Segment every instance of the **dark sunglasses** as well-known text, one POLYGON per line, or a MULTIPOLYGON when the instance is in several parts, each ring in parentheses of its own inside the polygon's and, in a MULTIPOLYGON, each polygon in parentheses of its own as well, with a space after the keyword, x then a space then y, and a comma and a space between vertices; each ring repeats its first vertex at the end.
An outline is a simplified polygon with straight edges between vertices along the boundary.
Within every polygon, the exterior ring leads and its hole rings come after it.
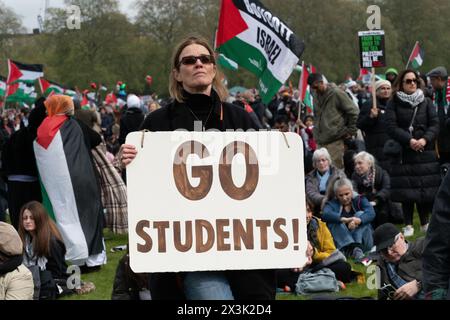
POLYGON ((215 60, 213 56, 211 55, 201 55, 199 56, 186 56, 182 58, 178 64, 178 68, 181 64, 186 65, 193 65, 197 62, 198 58, 200 60, 202 64, 206 64, 215 63, 215 60))
POLYGON ((403 82, 406 84, 411 85, 413 83, 418 84, 418 80, 416 79, 407 79, 403 82))

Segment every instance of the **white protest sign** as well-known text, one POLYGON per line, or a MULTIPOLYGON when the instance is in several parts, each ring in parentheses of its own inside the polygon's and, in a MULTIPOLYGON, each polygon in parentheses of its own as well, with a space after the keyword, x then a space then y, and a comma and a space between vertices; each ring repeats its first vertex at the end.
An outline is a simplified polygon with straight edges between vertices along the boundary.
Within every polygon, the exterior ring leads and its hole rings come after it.
POLYGON ((298 135, 292 133, 268 132, 195 132, 175 131, 171 132, 137 132, 127 135, 127 143, 136 146, 138 153, 135 159, 127 168, 128 209, 130 264, 134 272, 153 272, 254 269, 291 268, 303 266, 306 261, 305 253, 307 245, 302 141, 298 135))

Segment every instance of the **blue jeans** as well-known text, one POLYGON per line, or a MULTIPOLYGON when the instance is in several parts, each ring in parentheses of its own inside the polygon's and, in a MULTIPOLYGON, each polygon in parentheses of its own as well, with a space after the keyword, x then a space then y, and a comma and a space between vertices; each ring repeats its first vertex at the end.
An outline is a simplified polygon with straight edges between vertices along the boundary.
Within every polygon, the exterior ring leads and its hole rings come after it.
POLYGON ((219 271, 202 271, 200 272, 186 272, 184 280, 184 292, 187 300, 234 300, 232 292, 227 279, 224 273, 219 271))

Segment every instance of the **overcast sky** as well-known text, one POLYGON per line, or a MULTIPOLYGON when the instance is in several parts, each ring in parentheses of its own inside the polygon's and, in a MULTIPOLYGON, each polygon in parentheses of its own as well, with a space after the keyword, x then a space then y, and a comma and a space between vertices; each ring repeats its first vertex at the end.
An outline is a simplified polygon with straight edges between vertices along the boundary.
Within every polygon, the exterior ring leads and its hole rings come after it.
MULTIPOLYGON (((29 32, 31 32, 33 28, 38 28, 38 22, 37 17, 39 14, 43 15, 43 11, 45 0, 1 0, 5 5, 13 10, 17 14, 21 17, 23 26, 26 27, 29 32)), ((134 17, 135 11, 130 7, 136 0, 119 0, 120 6, 121 11, 125 13, 130 17, 134 17)), ((49 7, 64 7, 64 0, 49 0, 49 7)))

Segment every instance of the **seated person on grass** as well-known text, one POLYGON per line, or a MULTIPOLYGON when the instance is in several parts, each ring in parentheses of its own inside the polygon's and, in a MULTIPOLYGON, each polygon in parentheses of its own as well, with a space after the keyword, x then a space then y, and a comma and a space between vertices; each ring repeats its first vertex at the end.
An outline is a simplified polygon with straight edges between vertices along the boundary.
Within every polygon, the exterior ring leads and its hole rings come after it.
POLYGON ((407 242, 404 236, 394 224, 386 223, 374 229, 374 243, 378 254, 377 265, 380 269, 380 282, 379 299, 407 300, 414 299, 423 299, 424 295, 422 289, 422 256, 424 248, 424 238, 419 238, 413 242, 407 242))
POLYGON ((373 207, 365 197, 354 192, 352 184, 350 180, 346 178, 342 178, 335 181, 332 192, 329 192, 328 199, 324 207, 322 218, 326 223, 334 239, 336 247, 343 252, 346 256, 354 259, 359 263, 364 257, 364 253, 372 249, 373 241, 372 235, 373 231, 371 224, 375 217, 375 213, 373 207))

